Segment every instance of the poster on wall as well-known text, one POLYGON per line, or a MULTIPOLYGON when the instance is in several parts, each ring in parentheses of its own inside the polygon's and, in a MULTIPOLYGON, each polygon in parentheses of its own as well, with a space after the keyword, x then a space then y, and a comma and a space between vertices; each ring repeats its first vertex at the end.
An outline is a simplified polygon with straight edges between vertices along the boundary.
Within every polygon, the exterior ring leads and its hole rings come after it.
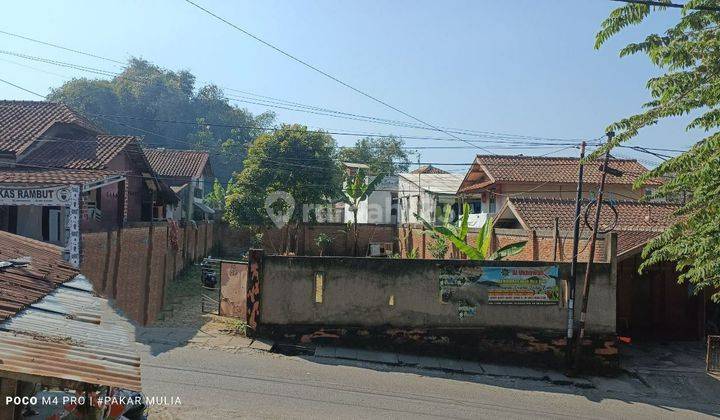
POLYGON ((484 267, 443 267, 440 276, 440 298, 443 303, 453 303, 463 307, 474 307, 485 304, 553 305, 559 303, 560 293, 558 282, 559 270, 557 266, 518 267, 505 266, 484 267))

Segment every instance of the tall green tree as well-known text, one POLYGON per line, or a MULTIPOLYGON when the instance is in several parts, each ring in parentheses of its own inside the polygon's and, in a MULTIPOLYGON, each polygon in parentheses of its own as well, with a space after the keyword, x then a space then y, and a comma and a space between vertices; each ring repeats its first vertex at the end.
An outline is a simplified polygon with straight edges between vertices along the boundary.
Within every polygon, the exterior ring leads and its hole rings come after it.
POLYGON ((331 199, 337 195, 341 184, 339 172, 334 157, 336 153, 334 140, 330 135, 315 131, 308 131, 304 125, 283 125, 280 129, 272 133, 263 134, 256 138, 249 148, 243 166, 243 170, 235 175, 233 187, 226 197, 226 218, 233 226, 269 226, 273 221, 266 208, 266 199, 270 194, 281 191, 290 195, 295 205, 291 210, 286 203, 271 203, 272 206, 280 206, 282 212, 288 212, 288 236, 292 227, 296 228, 302 217, 303 205, 311 205, 329 203, 331 199))
POLYGON ((155 147, 207 150, 211 151, 211 163, 216 176, 223 182, 230 178, 233 171, 240 170, 248 143, 274 122, 274 114, 266 113, 255 116, 246 110, 233 105, 226 99, 221 89, 214 85, 196 86, 196 77, 188 71, 172 71, 158 67, 145 60, 132 58, 121 74, 109 80, 80 78, 71 80, 50 92, 48 100, 64 102, 84 113, 89 118, 112 134, 130 134, 144 136, 146 144, 155 147), (183 123, 172 123, 163 121, 179 121, 183 123))
POLYGON ((416 155, 406 149, 404 140, 394 136, 375 138, 370 137, 359 139, 354 146, 342 149, 338 155, 339 161, 344 162, 364 163, 368 165, 372 173, 395 174, 399 172, 407 172, 411 163, 411 159, 416 155))
POLYGON ((627 27, 640 24, 653 13, 678 13, 678 22, 663 33, 651 33, 643 41, 629 44, 621 50, 620 55, 645 54, 654 65, 663 70, 663 74, 648 80, 647 86, 653 99, 644 105, 643 111, 611 124, 609 128, 617 133, 609 147, 613 147, 636 136, 640 130, 668 118, 691 115, 687 130, 699 129, 704 132, 698 142, 688 151, 663 163, 637 181, 637 186, 652 178, 668 176, 669 180, 654 193, 653 197, 670 198, 684 195, 688 197, 679 211, 680 220, 648 244, 643 251, 644 260, 640 270, 663 261, 675 262, 681 273, 679 280, 692 283, 696 290, 709 289, 715 302, 720 300, 720 193, 720 107, 720 12, 694 10, 699 6, 720 6, 716 0, 687 0, 681 10, 637 4, 628 4, 615 9, 604 22, 596 38, 596 48, 600 48, 610 38, 627 27))

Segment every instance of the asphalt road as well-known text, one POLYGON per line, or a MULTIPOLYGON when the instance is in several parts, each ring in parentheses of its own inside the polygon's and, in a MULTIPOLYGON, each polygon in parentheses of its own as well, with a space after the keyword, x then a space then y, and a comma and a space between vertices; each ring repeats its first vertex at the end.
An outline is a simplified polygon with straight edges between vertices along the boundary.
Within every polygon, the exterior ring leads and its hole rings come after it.
POLYGON ((153 406, 152 419, 317 418, 516 418, 520 419, 555 418, 700 418, 720 415, 720 405, 664 397, 633 390, 617 393, 556 385, 541 381, 441 373, 421 370, 390 368, 383 365, 365 364, 332 364, 340 361, 284 356, 250 350, 235 354, 217 350, 178 347, 155 356, 143 355, 143 384, 145 395, 167 397, 168 401, 180 398, 181 405, 153 406))

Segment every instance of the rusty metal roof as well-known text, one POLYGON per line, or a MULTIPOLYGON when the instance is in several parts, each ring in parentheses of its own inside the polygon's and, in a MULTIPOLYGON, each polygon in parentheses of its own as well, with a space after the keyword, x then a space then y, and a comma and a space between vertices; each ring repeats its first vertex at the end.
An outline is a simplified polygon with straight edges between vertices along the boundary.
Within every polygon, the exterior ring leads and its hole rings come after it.
POLYGON ((135 350, 129 323, 113 311, 106 300, 95 296, 87 279, 80 275, 74 279, 61 285, 45 297, 11 318, 0 323, 0 375, 56 386, 75 388, 87 384, 116 387, 136 391, 141 391, 141 378, 140 359, 135 350))
POLYGON ((79 274, 78 270, 74 268, 62 258, 63 249, 57 246, 6 232, 0 230, 0 260, 9 260, 27 257, 32 259, 26 267, 11 267, 0 270, 0 321, 15 314, 19 311, 50 293, 60 284, 70 280, 79 274))

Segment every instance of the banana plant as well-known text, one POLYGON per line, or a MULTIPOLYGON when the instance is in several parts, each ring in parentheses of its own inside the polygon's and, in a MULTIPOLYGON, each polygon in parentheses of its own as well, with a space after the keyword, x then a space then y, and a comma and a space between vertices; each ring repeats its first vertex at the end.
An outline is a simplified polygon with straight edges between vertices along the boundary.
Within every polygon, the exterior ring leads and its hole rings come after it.
POLYGON ((384 178, 384 174, 380 174, 368 182, 366 180, 366 173, 363 169, 357 171, 354 177, 348 177, 344 183, 342 201, 348 204, 353 215, 353 235, 354 239, 353 246, 353 255, 357 256, 358 252, 358 211, 360 203, 368 198, 375 190, 377 186, 384 178))
POLYGON ((493 227, 492 222, 489 218, 478 231, 476 245, 474 246, 467 241, 468 225, 468 220, 470 212, 470 206, 466 202, 463 207, 463 211, 459 225, 455 226, 450 221, 450 211, 449 206, 446 207, 443 226, 437 226, 432 225, 416 213, 417 220, 421 220, 426 230, 441 235, 452 243, 471 260, 500 260, 519 253, 523 250, 526 245, 527 241, 521 241, 507 245, 491 253, 490 249, 493 227))

